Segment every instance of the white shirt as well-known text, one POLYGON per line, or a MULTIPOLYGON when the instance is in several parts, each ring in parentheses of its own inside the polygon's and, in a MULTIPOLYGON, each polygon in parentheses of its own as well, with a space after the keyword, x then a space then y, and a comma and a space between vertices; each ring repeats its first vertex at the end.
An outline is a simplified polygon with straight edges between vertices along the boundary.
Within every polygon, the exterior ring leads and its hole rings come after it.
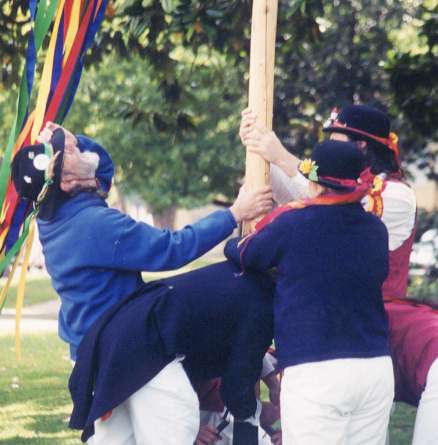
MULTIPOLYGON (((389 237, 389 251, 395 250, 402 245, 405 240, 411 235, 415 223, 416 207, 416 199, 413 190, 404 183, 398 182, 388 181, 382 194, 383 204, 383 210, 382 219, 388 231, 389 237)), ((305 199, 309 197, 308 185, 309 181, 302 175, 298 172, 294 177, 290 177, 278 167, 272 164, 270 169, 274 200, 281 205, 293 200, 305 199)), ((366 209, 370 197, 366 196, 361 203, 366 209)))

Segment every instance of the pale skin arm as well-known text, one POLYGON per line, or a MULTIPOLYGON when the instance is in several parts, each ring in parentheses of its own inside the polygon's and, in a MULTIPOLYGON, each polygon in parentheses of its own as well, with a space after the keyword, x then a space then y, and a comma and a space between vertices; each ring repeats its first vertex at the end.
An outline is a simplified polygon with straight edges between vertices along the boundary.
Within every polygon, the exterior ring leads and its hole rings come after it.
POLYGON ((250 152, 258 154, 267 161, 277 166, 290 177, 294 177, 297 173, 297 168, 301 160, 287 151, 273 131, 270 131, 258 123, 256 116, 251 109, 247 108, 241 112, 242 118, 239 133, 242 143, 247 147, 250 152))

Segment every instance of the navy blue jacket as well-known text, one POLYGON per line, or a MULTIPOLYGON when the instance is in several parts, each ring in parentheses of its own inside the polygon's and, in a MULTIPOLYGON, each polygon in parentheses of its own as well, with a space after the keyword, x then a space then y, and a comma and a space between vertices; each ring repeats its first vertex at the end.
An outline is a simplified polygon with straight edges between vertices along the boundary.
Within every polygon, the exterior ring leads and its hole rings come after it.
POLYGON ((274 334, 279 363, 281 368, 303 363, 342 358, 363 358, 389 355, 387 319, 384 310, 381 288, 388 272, 388 238, 385 226, 377 217, 365 211, 359 203, 346 205, 314 206, 283 213, 238 249, 236 239, 230 240, 225 249, 226 255, 249 271, 265 271, 276 267, 277 279, 274 300, 274 334))
POLYGON ((265 275, 239 274, 239 269, 230 263, 225 262, 163 280, 146 284, 135 293, 106 312, 90 329, 79 346, 77 361, 69 382, 69 386, 74 406, 70 422, 71 428, 84 429, 83 440, 90 435, 95 420, 121 403, 150 380, 178 354, 185 354, 184 365, 191 379, 206 379, 222 377, 222 399, 236 418, 246 418, 252 416, 256 409, 254 386, 259 378, 264 354, 271 343, 273 334, 272 296, 273 284, 265 275))

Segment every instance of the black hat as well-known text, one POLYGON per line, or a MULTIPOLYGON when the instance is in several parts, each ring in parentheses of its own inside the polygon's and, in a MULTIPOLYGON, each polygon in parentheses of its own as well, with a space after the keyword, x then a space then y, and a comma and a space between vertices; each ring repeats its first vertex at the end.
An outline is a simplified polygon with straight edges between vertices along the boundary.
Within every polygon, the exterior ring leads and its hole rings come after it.
POLYGON ((346 107, 338 114, 334 111, 327 126, 322 131, 340 133, 355 137, 367 141, 376 142, 384 147, 392 150, 398 156, 397 136, 390 131, 390 120, 387 114, 373 107, 364 105, 351 105, 346 107))
POLYGON ((65 141, 65 136, 63 130, 59 129, 54 131, 50 144, 39 144, 23 147, 15 156, 12 165, 12 177, 16 190, 20 197, 31 200, 40 206, 39 216, 44 218, 44 215, 48 217, 53 215, 55 204, 63 194, 60 188, 61 175, 63 160, 65 141))
POLYGON ((353 191, 358 184, 357 181, 361 173, 365 167, 365 159, 364 155, 357 147, 354 143, 332 140, 328 140, 316 145, 312 152, 311 158, 303 160, 299 166, 299 171, 310 180, 331 188, 342 191, 353 191))

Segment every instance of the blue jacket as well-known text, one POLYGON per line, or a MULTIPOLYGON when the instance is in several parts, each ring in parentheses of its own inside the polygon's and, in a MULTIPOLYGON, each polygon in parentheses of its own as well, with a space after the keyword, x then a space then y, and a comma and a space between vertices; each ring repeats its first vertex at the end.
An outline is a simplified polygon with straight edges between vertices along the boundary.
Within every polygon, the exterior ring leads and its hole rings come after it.
POLYGON ((189 376, 195 380, 222 377, 221 395, 223 400, 234 416, 242 420, 255 414, 256 402, 254 387, 260 375, 263 357, 272 340, 272 299, 273 285, 270 279, 262 274, 239 274, 239 270, 228 261, 156 282, 148 283, 126 299, 108 310, 89 330, 78 349, 78 357, 69 384, 74 407, 70 422, 70 427, 84 429, 83 441, 91 434, 94 421, 121 403, 150 380, 179 353, 185 355, 184 365, 189 376))
POLYGON ((57 211, 54 218, 49 221, 38 220, 39 235, 43 248, 46 266, 54 288, 61 299, 61 308, 59 316, 59 334, 70 346, 72 359, 76 359, 76 349, 86 331, 108 308, 136 290, 142 283, 140 271, 155 271, 176 269, 199 257, 231 234, 236 225, 234 218, 229 210, 217 211, 195 223, 177 231, 161 230, 144 223, 138 222, 117 210, 109 208, 103 199, 94 193, 83 192, 66 201, 57 211))
POLYGON ((226 255, 247 270, 265 271, 276 267, 277 278, 274 300, 274 335, 280 368, 303 363, 342 358, 363 358, 389 355, 388 330, 381 289, 388 272, 388 236, 384 224, 375 216, 366 212, 359 203, 347 205, 315 206, 283 213, 238 249, 236 239, 228 241, 225 250, 226 255))

